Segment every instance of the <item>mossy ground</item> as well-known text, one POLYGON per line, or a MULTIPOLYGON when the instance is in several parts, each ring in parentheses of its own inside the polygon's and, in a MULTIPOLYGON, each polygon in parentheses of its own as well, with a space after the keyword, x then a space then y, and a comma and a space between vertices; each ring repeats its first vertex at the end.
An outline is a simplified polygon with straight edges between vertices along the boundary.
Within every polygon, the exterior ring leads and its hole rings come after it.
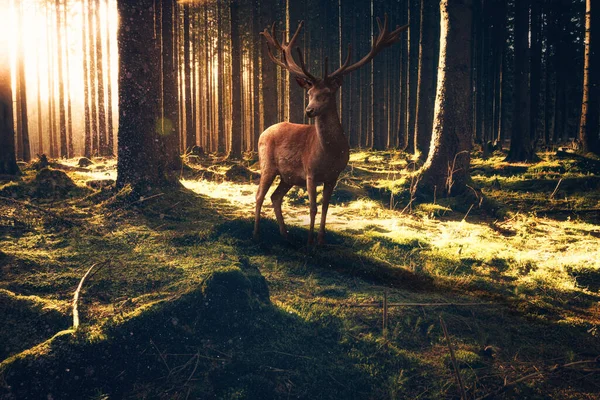
MULTIPOLYGON (((23 181, 0 185, 0 195, 19 202, 0 201, 0 311, 3 317, 0 329, 0 397, 13 398, 210 398, 233 399, 459 398, 440 317, 446 322, 469 397, 476 398, 530 373, 573 361, 594 359, 600 352, 600 214, 599 176, 593 162, 541 154, 542 162, 531 165, 506 164, 498 152, 486 161, 474 156, 472 168, 473 186, 480 189, 475 196, 424 203, 410 194, 415 166, 404 154, 392 152, 355 152, 337 187, 328 217, 328 246, 307 248, 308 201, 303 189, 294 189, 286 199, 283 212, 290 229, 290 242, 281 240, 267 199, 259 243, 251 239, 255 176, 235 173, 235 183, 227 180, 227 163, 193 164, 182 171, 182 188, 136 198, 127 189, 116 194, 110 185, 97 190, 86 187, 87 180, 115 179, 114 160, 97 160, 88 168, 76 167, 78 159, 58 164, 78 187, 40 198, 36 194, 36 171, 26 169, 23 181), (71 324, 71 299, 80 279, 91 265, 109 260, 85 282, 79 306, 82 325, 76 333, 67 330, 71 324), (382 301, 385 290, 391 303, 423 304, 390 308, 388 330, 383 333, 381 308, 349 306, 382 301), (433 306, 429 303, 482 303, 486 305, 433 306)), ((599 398, 600 374, 589 366, 542 375, 520 383, 501 395, 510 398, 599 398)))

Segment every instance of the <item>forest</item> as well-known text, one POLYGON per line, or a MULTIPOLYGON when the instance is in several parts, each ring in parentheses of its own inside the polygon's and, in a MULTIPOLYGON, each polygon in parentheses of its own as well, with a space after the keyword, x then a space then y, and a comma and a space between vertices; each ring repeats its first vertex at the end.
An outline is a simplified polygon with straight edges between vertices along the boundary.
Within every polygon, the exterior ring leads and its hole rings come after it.
POLYGON ((0 45, 0 399, 542 399, 600 399, 600 78, 599 11, 591 0, 6 0, 0 2, 4 30, 0 45))

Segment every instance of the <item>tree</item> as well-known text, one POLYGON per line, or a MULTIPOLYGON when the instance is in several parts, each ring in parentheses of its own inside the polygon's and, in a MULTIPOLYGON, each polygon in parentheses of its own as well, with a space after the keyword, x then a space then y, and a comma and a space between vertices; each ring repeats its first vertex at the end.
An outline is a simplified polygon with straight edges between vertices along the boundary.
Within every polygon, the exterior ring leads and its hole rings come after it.
POLYGON ((135 191, 144 192, 156 186, 163 186, 174 181, 167 173, 167 159, 160 149, 160 129, 157 129, 160 116, 160 48, 153 34, 155 13, 147 0, 118 0, 117 5, 121 23, 118 33, 119 53, 119 111, 117 185, 119 189, 129 184, 135 191))
POLYGON ((515 51, 514 71, 515 77, 513 124, 510 148, 509 153, 506 160, 510 162, 521 162, 534 161, 536 157, 534 149, 530 121, 531 106, 529 88, 529 68, 530 64, 528 47, 529 39, 529 0, 521 0, 516 2, 515 7, 515 41, 514 45, 515 51))
POLYGON ((163 151, 167 160, 167 168, 172 170, 181 168, 181 161, 179 154, 178 111, 177 86, 177 73, 175 60, 176 54, 176 49, 174 41, 174 21, 176 2, 173 0, 162 0, 161 4, 162 10, 161 14, 162 22, 161 33, 162 31, 162 83, 163 114, 162 127, 162 141, 163 151))
MULTIPOLYGON (((89 58, 88 53, 88 43, 87 39, 89 26, 86 22, 86 18, 82 18, 82 38, 83 54, 82 58, 83 68, 83 76, 84 98, 83 102, 84 112, 84 153, 85 157, 91 157, 92 153, 91 122, 90 121, 89 92, 89 79, 88 62, 89 58)), ((85 16, 86 12, 85 5, 85 0, 81 0, 81 6, 82 16, 85 16)))
POLYGON ((217 82, 218 90, 218 113, 217 118, 218 118, 217 141, 217 152, 221 154, 226 152, 226 142, 224 104, 224 97, 225 93, 224 86, 224 61, 223 52, 224 54, 223 44, 224 40, 222 26, 223 21, 222 16, 222 9, 221 2, 217 2, 217 48, 218 70, 218 84, 217 82))
POLYGON ((598 70, 600 67, 600 51, 598 51, 596 42, 597 16, 598 11, 595 7, 592 11, 592 0, 586 0, 585 45, 584 73, 582 107, 579 129, 579 138, 583 152, 594 152, 600 155, 600 140, 599 136, 600 116, 600 74, 598 70))
POLYGON ((470 72, 471 60, 471 46, 472 0, 442 0, 440 4, 441 22, 439 72, 434 115, 434 125, 430 150, 426 161, 420 172, 422 190, 447 195, 456 194, 465 190, 469 177, 470 153, 472 145, 472 97, 470 72))
POLYGON ((242 115, 241 70, 241 53, 242 49, 240 44, 239 23, 239 0, 230 0, 231 33, 232 61, 232 114, 231 147, 229 157, 235 159, 240 159, 242 154, 242 115))
POLYGON ((96 0, 95 14, 96 20, 96 49, 97 97, 98 121, 99 153, 103 156, 109 155, 108 144, 106 129, 106 118, 104 92, 103 54, 102 49, 102 34, 100 14, 100 0, 96 0))
POLYGON ((23 161, 28 162, 31 160, 31 154, 29 138, 28 120, 27 101, 27 93, 25 73, 25 55, 22 42, 23 28, 23 15, 22 2, 20 2, 19 20, 19 24, 21 32, 19 35, 19 50, 17 70, 17 89, 18 93, 17 108, 18 111, 17 115, 18 125, 19 147, 18 149, 23 161))
POLYGON ((418 82, 417 95, 415 135, 415 149, 421 160, 427 159, 433 126, 433 113, 435 101, 435 91, 434 48, 436 16, 435 9, 435 3, 427 0, 421 0, 421 22, 419 50, 418 82))
POLYGON ((60 134, 59 138, 60 148, 60 157, 68 157, 67 136, 65 101, 63 71, 63 41, 60 6, 60 0, 55 0, 56 24, 57 46, 57 63, 58 77, 59 99, 58 98, 59 106, 59 124, 60 134))
MULTIPOLYGON (((20 174, 19 168, 16 162, 14 126, 13 121, 13 103, 11 81, 11 73, 9 63, 3 60, 0 64, 0 175, 16 175, 20 174)), ((0 54, 8 54, 8 36, 2 36, 0 39, 0 54)))
POLYGON ((183 6, 183 20, 184 70, 185 116, 185 142, 186 149, 189 149, 196 144, 196 134, 193 124, 192 96, 191 77, 190 46, 190 14, 189 3, 185 3, 183 6))

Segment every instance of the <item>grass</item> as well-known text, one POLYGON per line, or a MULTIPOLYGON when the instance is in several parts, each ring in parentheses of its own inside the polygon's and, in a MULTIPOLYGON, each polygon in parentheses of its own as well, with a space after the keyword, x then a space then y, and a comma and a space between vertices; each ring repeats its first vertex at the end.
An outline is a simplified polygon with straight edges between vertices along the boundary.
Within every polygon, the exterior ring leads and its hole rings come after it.
MULTIPOLYGON (((0 397, 109 398, 218 398, 222 399, 287 398, 401 398, 446 399, 460 396, 439 318, 445 319, 468 396, 480 397, 535 371, 549 370, 556 364, 592 359, 600 354, 600 230, 598 213, 584 211, 599 207, 596 172, 581 161, 541 154, 542 162, 532 165, 508 165, 497 155, 485 160, 473 158, 472 178, 489 202, 502 206, 492 209, 459 199, 437 199, 435 204, 416 201, 412 210, 404 210, 413 168, 405 155, 392 152, 355 152, 339 183, 328 217, 328 246, 306 248, 308 213, 306 193, 298 188, 284 204, 284 215, 290 229, 290 242, 280 239, 268 200, 259 243, 251 239, 255 185, 247 178, 226 182, 227 163, 193 167, 213 173, 212 180, 195 179, 197 172, 187 173, 180 189, 136 199, 126 190, 116 194, 112 188, 87 189, 88 180, 114 179, 114 161, 99 160, 87 170, 63 168, 78 187, 50 196, 36 197, 36 171, 27 170, 23 181, 0 186, 0 194, 51 211, 50 215, 19 204, 0 202, 3 217, 0 221, 0 311, 4 317, 0 329, 0 397), (81 277, 94 262, 111 261, 86 281, 79 307, 83 326, 76 332, 70 332, 72 295, 81 277), (351 307, 355 304, 381 302, 385 290, 390 303, 486 303, 482 306, 411 306, 390 308, 388 331, 382 332, 381 307, 351 307), (75 222, 67 227, 59 218, 75 222)), ((502 395, 508 398, 597 398, 600 375, 589 369, 569 368, 556 373, 546 373, 512 387, 502 395)), ((74 167, 76 159, 63 164, 74 167)))

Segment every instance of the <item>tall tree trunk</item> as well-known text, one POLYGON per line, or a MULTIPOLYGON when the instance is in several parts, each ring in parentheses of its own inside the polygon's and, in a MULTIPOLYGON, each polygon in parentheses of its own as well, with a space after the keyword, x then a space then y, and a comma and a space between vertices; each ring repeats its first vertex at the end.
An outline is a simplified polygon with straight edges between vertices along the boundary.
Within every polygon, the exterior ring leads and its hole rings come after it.
MULTIPOLYGON (((277 72, 276 65, 269 60, 266 41, 261 38, 261 64, 262 86, 263 112, 263 124, 265 129, 273 125, 278 122, 278 118, 277 111, 278 107, 277 72)), ((264 3, 260 10, 260 15, 261 27, 265 28, 273 22, 274 18, 274 7, 270 7, 264 3)))
POLYGON ((421 0, 421 20, 419 52, 419 62, 415 135, 415 149, 421 160, 425 160, 428 155, 433 125, 433 115, 435 99, 434 62, 434 48, 436 16, 434 2, 425 0, 421 0))
MULTIPOLYGON (((106 52, 107 62, 106 60, 107 68, 106 74, 107 94, 107 116, 106 114, 107 122, 107 156, 114 156, 114 138, 113 115, 112 79, 111 54, 111 46, 110 23, 106 22, 106 52)), ((110 10, 110 0, 107 0, 107 10, 110 10)))
POLYGON ((239 6, 240 8, 239 0, 230 0, 231 39, 232 81, 232 114, 231 143, 231 147, 229 157, 235 159, 241 159, 242 151, 242 122, 243 118, 242 109, 241 77, 242 73, 241 68, 241 55, 242 50, 240 42, 239 25, 239 6))
POLYGON ((185 127, 186 149, 189 149, 196 144, 195 131, 193 124, 193 120, 191 76, 190 49, 190 16, 189 3, 184 3, 183 8, 183 29, 184 73, 185 118, 185 127))
POLYGON ((515 6, 515 60, 514 71, 515 77, 513 125, 510 148, 506 161, 515 162, 532 161, 536 159, 536 155, 533 146, 533 139, 531 136, 530 113, 529 78, 529 51, 528 47, 529 35, 528 25, 529 15, 529 0, 519 0, 515 6))
POLYGON ((121 23, 118 34, 119 46, 119 118, 118 141, 117 188, 121 188, 128 184, 136 191, 145 192, 170 182, 166 173, 166 160, 158 148, 160 134, 156 131, 156 125, 160 116, 160 47, 153 35, 155 13, 145 0, 118 0, 117 4, 121 23))
MULTIPOLYGON (((0 62, 0 175, 19 175, 20 171, 16 162, 15 145, 14 118, 13 115, 13 102, 10 63, 0 62)), ((7 34, 0 38, 0 54, 9 54, 9 40, 7 34)))
POLYGON ((261 131, 261 120, 260 97, 261 93, 260 88, 261 71, 260 66, 260 50, 262 46, 260 42, 261 38, 259 34, 261 30, 260 20, 261 10, 261 2, 258 0, 252 0, 252 44, 253 61, 252 65, 253 79, 253 115, 252 150, 258 151, 258 141, 261 131))
POLYGON ((94 45, 94 35, 98 33, 93 31, 94 24, 93 23, 93 18, 96 12, 96 5, 92 6, 93 0, 88 0, 88 37, 89 77, 90 97, 91 121, 91 155, 98 155, 99 147, 98 124, 97 104, 96 89, 97 89, 96 82, 97 73, 96 66, 96 51, 94 45))
POLYGON ((579 139, 581 143, 581 150, 584 152, 593 152, 600 155, 600 140, 599 136, 600 118, 600 74, 598 70, 600 69, 600 54, 597 43, 598 13, 597 3, 592 10, 592 0, 586 0, 585 37, 585 53, 582 109, 579 130, 579 139))
POLYGON ((52 158, 56 156, 56 140, 54 99, 54 84, 55 80, 54 75, 54 61, 52 45, 52 22, 50 16, 50 6, 46 7, 47 47, 49 53, 48 66, 48 91, 49 95, 48 104, 48 117, 49 147, 49 154, 52 158))
POLYGON ((23 161, 28 162, 31 160, 31 150, 29 137, 27 103, 27 89, 25 73, 25 54, 21 38, 23 35, 23 15, 24 11, 22 6, 22 2, 20 2, 19 19, 19 28, 21 32, 18 43, 19 43, 18 66, 17 77, 18 81, 19 117, 20 122, 19 126, 20 146, 19 151, 22 156, 23 161))
POLYGON ((472 0, 442 0, 440 4, 441 22, 439 72, 434 118, 434 126, 430 150, 426 161, 421 171, 421 190, 449 195, 464 192, 469 178, 470 152, 472 145, 472 97, 470 69, 471 64, 472 14, 472 0))
POLYGON ((176 2, 173 0, 162 0, 161 4, 162 10, 161 14, 162 22, 161 33, 162 31, 162 71, 163 75, 162 80, 163 84, 162 88, 163 108, 163 132, 161 143, 163 149, 163 153, 166 158, 166 168, 170 170, 180 169, 181 165, 181 160, 179 156, 179 137, 177 128, 178 114, 177 91, 177 76, 175 59, 176 55, 176 49, 174 41, 174 23, 176 2))
POLYGON ((410 28, 407 32, 408 38, 407 89, 407 106, 406 117, 408 140, 408 144, 404 151, 411 153, 415 153, 415 116, 418 72, 419 40, 420 21, 419 4, 418 0, 408 0, 407 3, 410 28))
POLYGON ((37 109, 38 119, 37 123, 38 127, 38 145, 37 154, 44 154, 44 148, 43 125, 42 109, 41 92, 41 71, 40 64, 39 60, 41 59, 39 52, 38 53, 38 65, 36 66, 37 80, 37 109))
POLYGON ((68 157, 67 137, 66 118, 63 71, 63 41, 61 17, 60 6, 60 0, 56 0, 55 4, 56 20, 57 55, 58 82, 59 94, 59 126, 60 134, 59 138, 60 144, 60 156, 64 158, 68 157))
POLYGON ((88 37, 90 28, 86 21, 85 14, 90 11, 85 9, 85 0, 81 0, 81 5, 82 9, 81 13, 82 17, 82 37, 83 55, 82 59, 83 65, 83 75, 84 97, 83 105, 84 109, 84 153, 85 157, 92 157, 92 146, 91 129, 90 118, 89 95, 89 70, 88 65, 89 57, 89 53, 87 37, 88 37))
MULTIPOLYGON (((301 88, 291 76, 288 71, 284 73, 288 75, 288 92, 289 98, 288 102, 289 112, 289 122, 298 123, 303 123, 304 119, 304 102, 305 94, 304 89, 301 88)), ((303 18, 303 8, 304 4, 302 1, 294 0, 288 0, 288 10, 289 14, 287 18, 287 40, 290 40, 298 25, 303 18)), ((300 41, 304 42, 303 40, 304 34, 301 33, 300 41)))
POLYGON ((530 135, 531 141, 536 141, 538 137, 537 133, 540 119, 540 110, 541 80, 541 63, 542 53, 541 30, 541 17, 540 0, 531 0, 531 13, 530 32, 531 54, 530 89, 530 102, 531 106, 530 125, 530 135))
POLYGON ((224 103, 224 97, 225 93, 224 86, 224 67, 223 46, 224 36, 223 38, 222 27, 223 22, 222 15, 222 7, 221 2, 217 2, 217 40, 218 84, 218 113, 217 148, 217 152, 221 154, 226 153, 226 137, 225 126, 224 103))
POLYGON ((100 0, 96 0, 95 14, 96 22, 96 61, 97 83, 97 97, 99 149, 101 155, 105 156, 109 154, 107 147, 108 143, 106 133, 106 121, 104 89, 103 57, 102 46, 102 34, 100 10, 100 0))
POLYGON ((66 81, 66 89, 67 111, 66 119, 67 127, 67 157, 73 157, 74 155, 73 135, 72 112, 72 104, 70 88, 70 76, 69 53, 69 48, 67 16, 67 4, 65 0, 65 4, 63 8, 63 23, 65 50, 66 81))

